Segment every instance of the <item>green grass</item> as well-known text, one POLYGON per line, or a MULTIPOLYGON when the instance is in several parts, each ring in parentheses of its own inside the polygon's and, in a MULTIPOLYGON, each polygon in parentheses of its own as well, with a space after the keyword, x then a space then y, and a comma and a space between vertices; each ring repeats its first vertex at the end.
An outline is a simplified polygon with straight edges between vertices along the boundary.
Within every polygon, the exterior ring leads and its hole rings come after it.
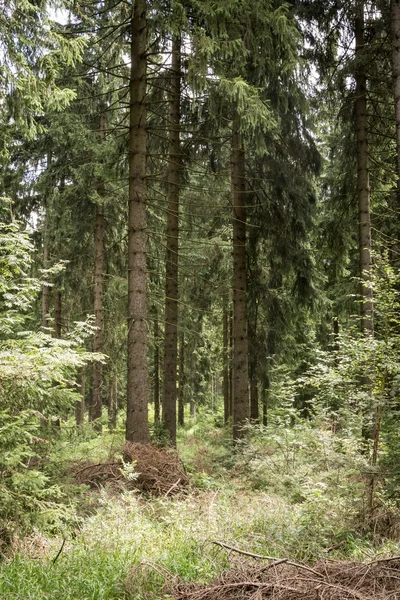
MULTIPOLYGON (((311 562, 323 557, 369 559, 382 554, 400 554, 400 543, 362 530, 359 515, 362 502, 362 487, 356 477, 358 458, 351 447, 346 448, 327 432, 311 430, 308 426, 276 434, 273 429, 254 430, 249 442, 234 453, 226 429, 213 427, 213 418, 209 413, 196 422, 190 421, 179 433, 179 449, 193 481, 193 489, 186 497, 149 499, 132 492, 116 495, 109 491, 87 491, 78 495, 71 486, 81 517, 76 523, 65 527, 66 544, 57 561, 53 563, 63 539, 38 532, 14 545, 11 553, 0 565, 0 599, 109 600, 157 600, 162 598, 163 577, 149 566, 139 570, 140 563, 152 563, 188 581, 208 582, 227 565, 227 553, 211 543, 218 539, 253 552, 311 562)), ((91 457, 95 461, 109 458, 123 440, 121 433, 96 438, 88 431, 70 439, 64 433, 51 448, 49 470, 55 476, 66 469, 70 461, 91 457)))

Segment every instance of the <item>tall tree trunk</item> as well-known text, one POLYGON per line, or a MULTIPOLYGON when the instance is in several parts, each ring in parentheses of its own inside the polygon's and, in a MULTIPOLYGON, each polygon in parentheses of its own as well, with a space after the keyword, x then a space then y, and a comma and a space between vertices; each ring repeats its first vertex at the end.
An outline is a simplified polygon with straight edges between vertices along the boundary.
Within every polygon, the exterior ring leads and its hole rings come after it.
POLYGON ((232 417, 233 413, 233 403, 234 389, 233 366, 233 311, 232 308, 229 312, 229 417, 232 417))
MULTIPOLYGON (((49 326, 50 295, 50 287, 45 284, 42 287, 42 327, 46 330, 49 326)), ((49 243, 48 222, 48 218, 47 211, 46 209, 45 216, 43 232, 43 268, 46 269, 49 267, 49 243)))
POLYGON ((232 140, 232 194, 233 216, 233 381, 234 385, 233 400, 233 439, 243 438, 243 426, 249 417, 249 386, 248 363, 248 330, 247 307, 247 279, 246 256, 246 194, 245 171, 245 155, 240 135, 234 124, 232 140))
POLYGON ((255 373, 253 373, 250 378, 250 417, 256 424, 259 420, 259 402, 258 383, 257 378, 255 373))
POLYGON ((229 341, 229 318, 228 303, 226 298, 224 298, 223 303, 223 377, 223 389, 224 411, 224 423, 227 424, 231 415, 230 414, 230 393, 229 386, 230 388, 229 373, 230 362, 229 341))
POLYGON ((111 431, 115 429, 117 421, 117 405, 118 383, 118 377, 116 373, 112 373, 110 377, 109 388, 109 393, 108 416, 109 428, 111 431))
MULTIPOLYGON (((49 247, 49 212, 46 200, 45 198, 45 204, 44 208, 45 212, 44 218, 43 237, 43 269, 49 269, 49 260, 50 256, 49 247)), ((50 297, 50 286, 44 284, 42 287, 42 327, 46 330, 49 326, 50 297)), ((49 169, 53 158, 50 150, 47 155, 47 169, 49 169)), ((47 280, 47 275, 45 277, 47 280)))
POLYGON ((180 140, 181 68, 181 40, 180 35, 175 35, 172 42, 171 84, 169 152, 167 171, 167 187, 168 201, 166 235, 166 270, 165 323, 164 354, 162 418, 172 444, 176 445, 176 419, 177 385, 178 335, 177 329, 178 323, 178 264, 179 242, 179 212, 181 157, 180 140))
MULTIPOLYGON (((93 352, 103 353, 103 284, 104 278, 103 274, 104 268, 104 207, 100 204, 96 204, 95 231, 95 270, 94 293, 94 309, 95 325, 96 329, 93 341, 93 352)), ((89 413, 89 420, 94 421, 102 418, 103 372, 103 367, 100 361, 93 362, 92 391, 92 401, 89 413)), ((104 143, 106 127, 106 121, 105 110, 103 107, 100 113, 100 125, 99 130, 101 139, 104 143)), ((105 191, 104 186, 104 181, 100 181, 98 185, 98 192, 100 197, 104 196, 105 191)), ((97 422, 96 428, 101 431, 101 423, 97 422)))
POLYGON ((259 351, 257 341, 258 317, 258 303, 256 298, 255 302, 253 318, 249 320, 249 369, 250 391, 250 418, 255 422, 259 422, 259 408, 258 385, 257 375, 258 369, 258 359, 259 351))
POLYGON ((147 109, 146 105, 147 37, 147 29, 146 0, 135 0, 131 28, 130 116, 129 139, 129 201, 128 232, 128 348, 126 440, 144 443, 149 442, 148 409, 148 396, 149 390, 147 356, 148 346, 147 321, 147 225, 146 202, 146 172, 147 138, 146 123, 147 109))
POLYGON ((62 336, 62 293, 58 286, 55 292, 54 297, 54 336, 60 340, 62 336))
POLYGON ((156 312, 154 323, 154 420, 157 424, 160 420, 160 344, 159 325, 158 316, 156 312))
POLYGON ((398 194, 400 197, 400 0, 391 0, 391 32, 392 54, 392 63, 393 85, 395 108, 396 130, 396 144, 397 166, 397 180, 398 194))
POLYGON ((364 2, 360 1, 358 7, 358 12, 355 23, 356 49, 356 57, 357 61, 355 77, 356 81, 356 102, 355 109, 357 144, 357 191, 359 211, 359 240, 361 291, 361 325, 364 332, 373 334, 373 299, 371 283, 371 228, 370 197, 368 153, 367 116, 367 103, 366 88, 367 84, 365 66, 363 58, 365 42, 364 37, 364 2))
POLYGON ((76 402, 75 407, 75 420, 77 426, 83 425, 84 421, 85 398, 86 390, 86 374, 83 368, 81 375, 81 399, 76 402))
MULTIPOLYGON (((195 352, 191 351, 190 375, 190 393, 189 408, 191 417, 196 418, 196 396, 197 392, 196 385, 197 361, 195 352)), ((192 340, 193 345, 196 343, 192 340)))
POLYGON ((184 333, 182 333, 180 338, 179 357, 179 378, 178 401, 178 425, 182 427, 184 426, 184 389, 186 381, 185 370, 185 360, 184 333))
POLYGON ((268 404, 269 390, 270 384, 268 375, 265 379, 264 384, 262 391, 262 422, 263 426, 267 426, 268 424, 268 404))

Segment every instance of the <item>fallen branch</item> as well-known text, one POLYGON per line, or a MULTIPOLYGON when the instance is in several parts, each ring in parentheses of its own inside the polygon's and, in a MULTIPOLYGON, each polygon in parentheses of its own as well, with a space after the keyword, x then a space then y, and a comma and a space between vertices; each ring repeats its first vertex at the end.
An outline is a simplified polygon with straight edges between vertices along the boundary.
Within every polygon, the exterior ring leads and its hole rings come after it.
POLYGON ((398 560, 400 561, 400 556, 396 556, 392 557, 379 559, 376 559, 370 562, 369 564, 373 565, 374 564, 382 563, 386 562, 390 562, 398 560))
POLYGON ((257 554, 246 551, 219 541, 212 541, 212 543, 221 547, 221 548, 233 551, 243 555, 258 559, 275 561, 277 565, 276 561, 280 561, 284 562, 288 565, 301 569, 308 571, 319 577, 323 577, 323 575, 310 567, 290 561, 287 559, 282 559, 275 557, 257 554))
POLYGON ((164 497, 166 497, 178 486, 181 481, 181 478, 179 478, 169 489, 164 495, 164 497))

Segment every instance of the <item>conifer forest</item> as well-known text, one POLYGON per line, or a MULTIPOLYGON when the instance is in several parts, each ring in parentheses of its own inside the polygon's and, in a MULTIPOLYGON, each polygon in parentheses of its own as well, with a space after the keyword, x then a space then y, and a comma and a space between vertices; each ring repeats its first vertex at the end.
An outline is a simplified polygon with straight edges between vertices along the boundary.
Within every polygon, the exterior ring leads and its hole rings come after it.
POLYGON ((0 600, 400 600, 400 0, 0 0, 0 600))

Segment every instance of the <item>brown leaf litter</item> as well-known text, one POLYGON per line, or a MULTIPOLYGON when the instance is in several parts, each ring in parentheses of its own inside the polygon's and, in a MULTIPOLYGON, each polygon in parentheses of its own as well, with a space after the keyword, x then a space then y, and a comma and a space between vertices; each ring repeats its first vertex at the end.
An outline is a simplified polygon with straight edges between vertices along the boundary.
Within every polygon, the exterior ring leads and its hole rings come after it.
POLYGON ((121 453, 123 458, 99 463, 87 462, 76 463, 73 468, 73 473, 76 483, 88 485, 94 489, 106 485, 116 490, 121 489, 136 489, 157 496, 167 496, 181 492, 188 487, 189 481, 183 465, 175 451, 171 449, 159 448, 149 444, 142 444, 130 442, 126 442, 122 448, 121 453), (129 477, 129 465, 133 465, 132 471, 138 475, 133 478, 129 477))

